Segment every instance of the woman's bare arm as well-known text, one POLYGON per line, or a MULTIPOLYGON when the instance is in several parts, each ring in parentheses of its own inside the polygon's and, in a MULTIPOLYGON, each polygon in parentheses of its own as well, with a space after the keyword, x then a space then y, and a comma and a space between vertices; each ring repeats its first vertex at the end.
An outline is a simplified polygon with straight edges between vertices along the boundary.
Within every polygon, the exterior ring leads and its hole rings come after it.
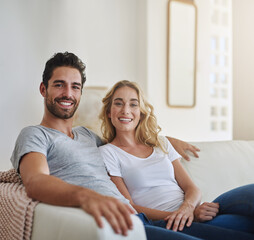
POLYGON ((154 220, 158 220, 163 219, 168 216, 170 212, 162 211, 145 207, 138 205, 136 205, 133 201, 129 192, 124 182, 123 178, 116 176, 111 176, 111 178, 112 182, 116 185, 118 189, 125 198, 129 200, 134 209, 139 213, 145 213, 148 218, 154 220))
POLYGON ((194 219, 194 211, 196 207, 200 204, 201 196, 201 192, 195 185, 185 170, 182 166, 179 159, 178 159, 172 162, 174 168, 175 176, 177 182, 184 192, 184 201, 180 207, 179 208, 179 209, 170 214, 165 220, 168 220, 167 227, 169 230, 172 226, 174 228, 171 228, 175 231, 179 230, 181 231, 184 227, 185 225, 190 226, 192 223, 194 219))

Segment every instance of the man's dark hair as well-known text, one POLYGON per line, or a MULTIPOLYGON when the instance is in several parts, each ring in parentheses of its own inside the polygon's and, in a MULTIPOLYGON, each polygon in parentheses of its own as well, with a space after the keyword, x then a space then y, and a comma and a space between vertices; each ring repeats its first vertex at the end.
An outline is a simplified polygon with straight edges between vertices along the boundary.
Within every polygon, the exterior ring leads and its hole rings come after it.
POLYGON ((86 66, 85 65, 75 54, 67 52, 63 52, 65 53, 57 53, 52 56, 46 63, 42 78, 43 78, 43 83, 45 86, 47 90, 48 86, 48 82, 51 77, 52 77, 53 73, 53 72, 57 67, 61 67, 66 66, 71 67, 76 69, 80 72, 81 76, 82 86, 82 88, 86 80, 85 70, 86 66))

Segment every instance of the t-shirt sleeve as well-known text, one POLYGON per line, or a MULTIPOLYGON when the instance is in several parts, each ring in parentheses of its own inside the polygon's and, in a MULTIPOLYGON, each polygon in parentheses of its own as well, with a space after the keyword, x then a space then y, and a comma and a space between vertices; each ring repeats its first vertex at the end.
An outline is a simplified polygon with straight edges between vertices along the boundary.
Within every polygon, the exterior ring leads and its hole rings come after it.
POLYGON ((168 153, 169 154, 167 154, 170 161, 173 162, 173 161, 181 158, 181 156, 174 148, 170 142, 166 137, 161 137, 160 135, 160 138, 165 145, 166 149, 168 153))
POLYGON ((43 154, 47 157, 47 137, 43 134, 41 130, 35 127, 27 127, 22 130, 19 135, 16 141, 14 149, 11 157, 11 161, 14 168, 19 172, 19 166, 21 158, 26 154, 32 152, 38 152, 43 154))
POLYGON ((119 161, 116 156, 113 149, 106 144, 106 145, 99 147, 104 162, 108 173, 112 176, 115 176, 122 177, 121 170, 120 162, 119 161))

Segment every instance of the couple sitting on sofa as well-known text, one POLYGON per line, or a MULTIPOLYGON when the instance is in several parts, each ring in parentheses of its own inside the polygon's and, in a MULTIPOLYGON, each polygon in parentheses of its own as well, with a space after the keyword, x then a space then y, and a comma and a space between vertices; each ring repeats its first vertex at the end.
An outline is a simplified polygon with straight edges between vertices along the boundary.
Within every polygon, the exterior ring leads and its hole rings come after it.
MULTIPOLYGON (((254 201, 253 185, 247 186, 233 190, 219 197, 215 203, 205 203, 199 206, 200 198, 200 193, 179 163, 180 156, 166 139, 158 137, 158 127, 151 106, 146 102, 137 86, 131 82, 123 81, 115 85, 104 99, 104 105, 102 116, 104 123, 104 136, 109 143, 97 150, 103 144, 99 137, 84 127, 72 128, 73 116, 79 103, 85 78, 85 65, 72 53, 58 53, 47 62, 43 75, 43 81, 40 86, 40 91, 44 99, 45 110, 41 125, 24 128, 18 137, 11 160, 14 166, 20 173, 28 195, 33 198, 46 203, 64 206, 77 206, 94 216, 98 226, 102 227, 101 216, 105 217, 111 225, 115 232, 125 235, 132 226, 130 215, 137 211, 139 217, 143 221, 148 239, 221 239, 253 239, 252 225, 253 227, 253 205, 254 201), (103 162, 102 155, 112 180, 118 188, 110 181, 103 162), (197 221, 212 220, 207 223, 192 222, 195 216, 197 221), (229 221, 229 229, 222 224, 224 220, 229 221), (239 201, 239 197, 245 198, 244 205, 239 201), (182 232, 169 230, 171 228, 182 232), (149 221, 143 213, 147 214, 149 221)), ((181 147, 182 142, 174 140, 175 147, 181 147)))

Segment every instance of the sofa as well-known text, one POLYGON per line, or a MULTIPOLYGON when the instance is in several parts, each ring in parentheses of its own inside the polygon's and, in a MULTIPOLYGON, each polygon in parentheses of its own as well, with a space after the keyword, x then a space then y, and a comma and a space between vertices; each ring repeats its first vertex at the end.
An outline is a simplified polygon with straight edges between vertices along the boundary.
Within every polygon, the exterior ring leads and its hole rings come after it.
MULTIPOLYGON (((199 157, 190 156, 190 161, 181 160, 184 167, 194 181, 201 190, 203 194, 202 201, 211 201, 224 192, 233 188, 250 183, 254 183, 254 141, 219 141, 217 142, 197 142, 191 143, 200 148, 199 157)), ((79 209, 50 206, 45 204, 39 203, 35 210, 34 221, 32 235, 32 240, 43 240, 41 239, 54 240, 58 239, 64 240, 70 239, 74 240, 85 239, 89 240, 104 239, 112 240, 117 239, 126 239, 140 240, 145 239, 145 233, 141 222, 137 218, 133 216, 134 224, 134 231, 130 232, 127 238, 114 234, 110 226, 105 222, 104 230, 97 227, 93 218, 79 209)))
POLYGON ((92 240, 112 240, 125 239, 129 240, 134 239, 138 239, 145 240, 146 238, 143 224, 137 216, 131 215, 134 226, 132 230, 128 231, 128 236, 123 236, 115 234, 107 221, 103 217, 103 228, 98 227, 93 217, 80 208, 55 206, 39 202, 32 199, 27 196, 25 188, 19 175, 15 169, 11 169, 7 171, 0 171, 0 239, 3 240, 57 240, 79 240, 83 239, 92 240))
POLYGON ((181 161, 184 167, 195 183, 202 191, 202 201, 213 201, 216 197, 225 192, 236 187, 248 184, 254 183, 254 141, 239 141, 235 140, 233 141, 200 142, 195 142, 191 143, 200 148, 199 157, 198 159, 191 155, 189 162, 184 160, 181 161))
MULTIPOLYGON (((220 141, 216 142, 197 142, 191 143, 200 148, 199 158, 191 156, 189 161, 181 160, 184 167, 198 187, 200 188, 203 194, 202 201, 211 201, 223 192, 242 185, 249 184, 254 182, 254 176, 253 172, 254 166, 254 141, 220 141)), ((130 231, 128 237, 125 237, 115 234, 108 223, 104 219, 104 228, 98 228, 93 218, 82 210, 77 208, 53 206, 42 203, 38 203, 35 208, 34 212, 31 236, 31 240, 65 240, 69 239, 76 240, 107 240, 122 239, 129 240, 146 239, 144 228, 141 222, 136 216, 131 216, 134 223, 134 229, 130 231)), ((0 198, 5 197, 0 195, 0 198)), ((4 230, 2 228, 0 232, 4 230)))

